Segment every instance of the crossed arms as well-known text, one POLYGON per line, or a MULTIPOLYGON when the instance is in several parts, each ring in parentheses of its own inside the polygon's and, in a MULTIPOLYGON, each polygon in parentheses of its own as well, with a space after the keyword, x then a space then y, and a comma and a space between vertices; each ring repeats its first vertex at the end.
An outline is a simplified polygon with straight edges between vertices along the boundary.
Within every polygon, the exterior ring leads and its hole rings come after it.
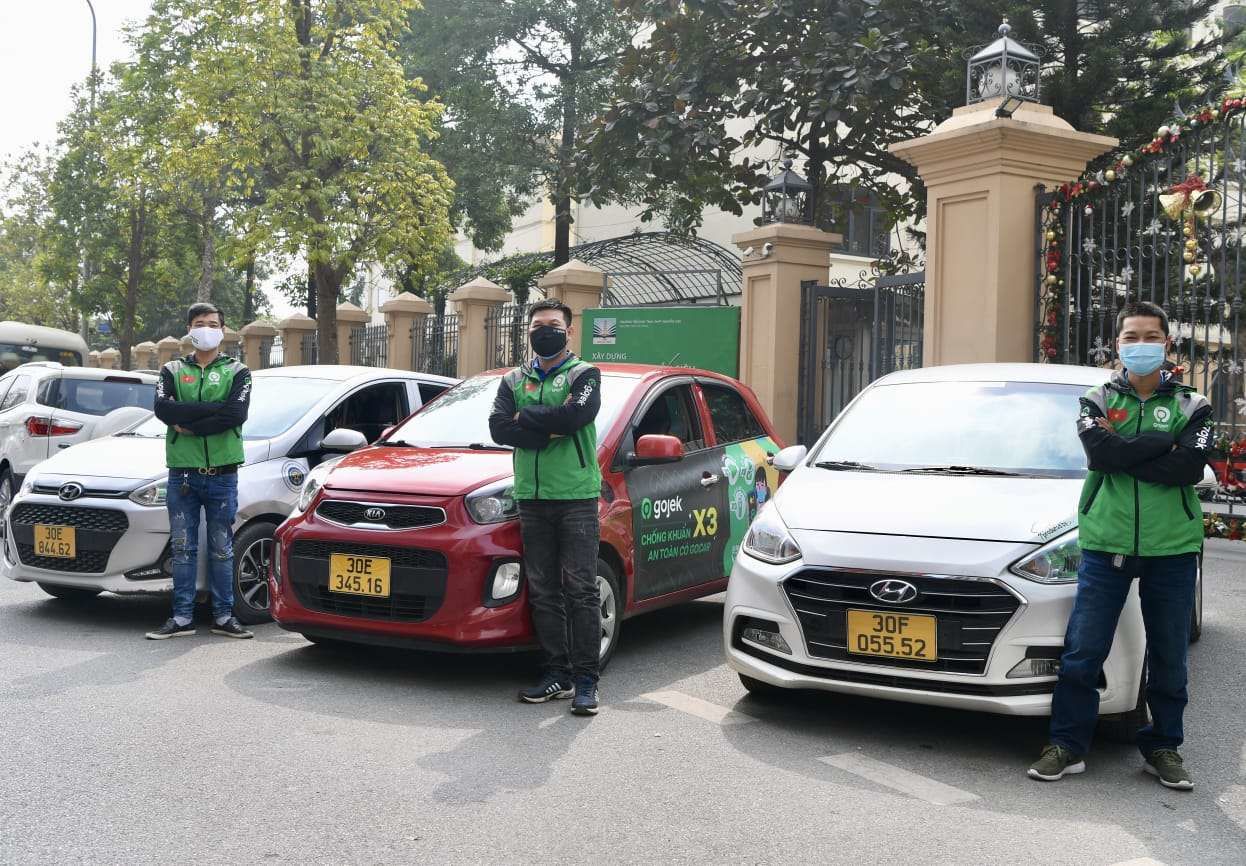
POLYGON ((1141 481, 1171 486, 1190 486, 1202 480, 1208 450, 1212 443, 1212 407, 1205 402, 1193 412, 1187 424, 1176 437, 1166 432, 1157 431, 1142 433, 1134 437, 1126 437, 1118 433, 1095 402, 1082 398, 1082 413, 1078 423, 1079 436, 1087 456, 1089 469, 1109 473, 1125 473, 1141 481))
POLYGON ((489 420, 491 437, 499 444, 520 448, 538 450, 544 448, 552 437, 571 435, 594 421, 600 408, 600 372, 595 368, 588 368, 576 379, 565 402, 559 406, 531 405, 517 411, 512 388, 504 378, 500 382, 489 420))
POLYGON ((240 426, 247 420, 251 387, 251 373, 244 368, 238 371, 234 377, 229 395, 222 402, 181 402, 176 399, 176 390, 172 372, 167 367, 162 369, 156 392, 154 411, 157 418, 180 432, 201 436, 214 435, 240 426))

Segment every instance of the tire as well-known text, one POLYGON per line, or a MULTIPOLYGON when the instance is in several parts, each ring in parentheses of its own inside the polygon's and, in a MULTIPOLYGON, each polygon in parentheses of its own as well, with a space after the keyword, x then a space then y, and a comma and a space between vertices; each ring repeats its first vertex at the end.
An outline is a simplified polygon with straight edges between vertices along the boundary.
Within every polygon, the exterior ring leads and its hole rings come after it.
POLYGON ((37 585, 47 594, 58 599, 74 602, 86 601, 99 595, 101 590, 88 588, 74 587, 39 582, 37 585))
POLYGON ((1203 572, 1202 563, 1203 557, 1200 552, 1198 559, 1194 604, 1191 614, 1191 619, 1189 633, 1189 643, 1193 644, 1198 642, 1201 638, 1203 626, 1203 572))
POLYGON ((604 671, 618 646, 621 627, 623 610, 625 605, 624 597, 620 589, 620 582, 612 567, 603 559, 599 557, 597 561, 597 580, 602 620, 602 635, 599 650, 599 672, 604 671))
POLYGON ((738 675, 741 683, 748 692, 750 697, 761 700, 771 701, 785 699, 788 695, 788 690, 740 673, 738 675))
POLYGON ((234 615, 242 624, 253 625, 271 621, 269 588, 268 579, 274 534, 277 526, 270 522, 256 522, 245 527, 234 539, 235 560, 234 565, 234 615))
POLYGON ((7 544, 8 524, 7 513, 14 495, 12 474, 8 468, 0 469, 0 546, 7 544))
POLYGON ((1147 673, 1147 665, 1144 661, 1139 687, 1137 702, 1133 710, 1120 714, 1102 716, 1099 721, 1099 733, 1112 742, 1131 745, 1136 744, 1138 731, 1151 721, 1146 701, 1147 673))

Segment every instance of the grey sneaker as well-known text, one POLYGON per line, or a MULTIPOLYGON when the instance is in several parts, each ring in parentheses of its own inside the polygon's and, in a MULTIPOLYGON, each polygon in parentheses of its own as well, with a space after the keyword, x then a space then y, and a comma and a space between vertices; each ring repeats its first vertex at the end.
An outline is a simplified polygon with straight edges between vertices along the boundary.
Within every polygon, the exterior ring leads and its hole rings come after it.
POLYGON ((1177 751, 1169 749, 1159 749, 1151 753, 1146 760, 1144 767, 1145 772, 1157 777, 1161 784, 1170 789, 1183 790, 1192 790, 1194 785, 1191 775, 1185 768, 1181 757, 1177 751))
POLYGON ((1028 777, 1043 781, 1057 781, 1067 774, 1079 774, 1085 772, 1085 765, 1084 761, 1065 748, 1052 744, 1043 749, 1040 759, 1028 768, 1028 777))

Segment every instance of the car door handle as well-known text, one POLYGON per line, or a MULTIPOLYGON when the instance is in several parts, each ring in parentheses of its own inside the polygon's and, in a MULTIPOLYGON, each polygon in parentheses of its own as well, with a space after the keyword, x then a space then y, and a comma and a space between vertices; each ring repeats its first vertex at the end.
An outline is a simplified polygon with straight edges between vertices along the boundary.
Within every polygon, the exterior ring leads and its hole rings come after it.
POLYGON ((701 478, 700 482, 701 486, 707 488, 716 484, 721 480, 721 476, 716 474, 707 473, 701 478))

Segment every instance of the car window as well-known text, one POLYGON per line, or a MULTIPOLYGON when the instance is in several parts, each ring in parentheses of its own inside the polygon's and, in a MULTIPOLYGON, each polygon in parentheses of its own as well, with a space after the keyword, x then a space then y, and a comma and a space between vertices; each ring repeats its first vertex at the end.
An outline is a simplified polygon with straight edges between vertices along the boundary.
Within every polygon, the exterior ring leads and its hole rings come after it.
MULTIPOLYGON (((247 422, 243 423, 243 439, 254 440, 268 439, 281 435, 304 418, 319 401, 338 387, 338 383, 330 380, 302 377, 280 376, 253 376, 247 422)), ((154 416, 128 432, 132 435, 163 438, 167 429, 165 424, 154 416)))
POLYGON ((679 439, 684 445, 686 452, 705 448, 704 439, 689 385, 678 385, 667 389, 657 397, 634 426, 633 435, 637 439, 645 435, 671 435, 679 439))
POLYGON ((8 391, 16 378, 16 376, 7 376, 0 379, 0 405, 2 405, 8 391))
POLYGON ((446 385, 420 382, 418 385, 418 389, 420 396, 422 405, 429 403, 436 397, 445 391, 450 386, 446 385))
POLYGON ((742 395, 734 389, 716 384, 702 383, 702 388, 719 444, 726 444, 759 438, 768 435, 760 422, 749 408, 742 395))
POLYGON ((340 403, 326 415, 323 436, 339 428, 351 429, 363 433, 369 443, 376 441, 384 430, 407 416, 407 393, 404 383, 386 382, 372 385, 359 390, 340 403))
POLYGON ((38 402, 51 408, 89 415, 101 416, 120 408, 137 407, 149 410, 154 408, 155 384, 123 377, 110 377, 103 379, 91 379, 64 377, 47 379, 40 385, 38 402))
POLYGON ((27 375, 19 375, 15 378, 12 386, 0 404, 0 411, 4 411, 14 407, 25 400, 27 396, 31 382, 31 377, 27 375))
POLYGON ((22 364, 30 362, 58 362, 66 366, 82 366, 82 357, 78 352, 74 351, 12 343, 0 343, 0 370, 11 370, 22 364))

